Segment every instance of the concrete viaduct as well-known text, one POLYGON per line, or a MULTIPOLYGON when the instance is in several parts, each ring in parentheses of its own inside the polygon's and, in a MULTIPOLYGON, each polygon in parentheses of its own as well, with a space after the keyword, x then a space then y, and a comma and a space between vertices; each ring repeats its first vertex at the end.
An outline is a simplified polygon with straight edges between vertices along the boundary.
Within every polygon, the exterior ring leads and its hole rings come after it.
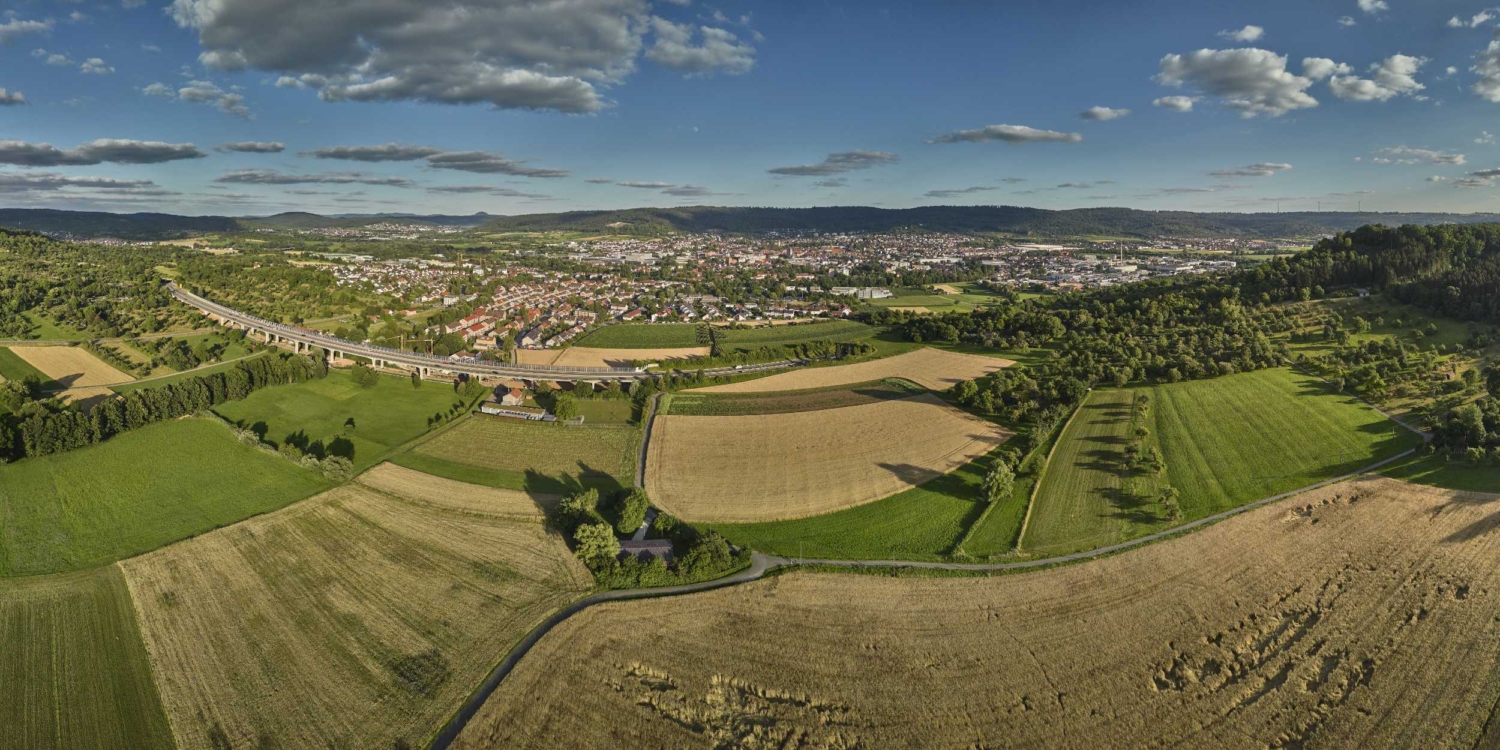
POLYGON ((333 359, 357 356, 369 359, 375 367, 398 368, 419 372, 424 378, 434 372, 529 381, 560 381, 598 384, 611 381, 628 382, 654 377, 654 373, 644 368, 603 368, 505 364, 465 359, 456 360, 354 342, 317 332, 271 322, 215 303, 183 289, 173 282, 167 282, 167 288, 175 298, 228 326, 244 329, 249 334, 262 334, 268 344, 289 343, 300 353, 322 349, 333 359))

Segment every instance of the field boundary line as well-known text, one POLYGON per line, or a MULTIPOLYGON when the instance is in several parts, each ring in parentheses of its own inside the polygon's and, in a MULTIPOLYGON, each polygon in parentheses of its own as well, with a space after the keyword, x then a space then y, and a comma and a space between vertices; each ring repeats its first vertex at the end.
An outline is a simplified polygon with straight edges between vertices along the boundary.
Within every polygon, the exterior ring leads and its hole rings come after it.
POLYGON ((780 557, 752 551, 752 565, 747 569, 723 578, 693 584, 645 589, 611 590, 579 599, 550 616, 517 643, 428 744, 428 750, 447 750, 504 680, 542 637, 573 615, 598 603, 678 596, 758 581, 774 570, 801 567, 928 569, 964 572, 997 572, 1037 568, 1095 559, 1176 536, 1308 492, 1370 474, 1382 467, 1414 455, 1418 449, 1409 449, 1353 472, 1236 507, 1175 527, 1112 545, 1065 555, 1006 563, 949 563, 891 560, 838 560, 780 557))
POLYGON ((1052 445, 1049 449, 1028 497, 1026 512, 1023 518, 1023 524, 1017 536, 1015 549, 1018 553, 1023 549, 1025 534, 1029 527, 1029 522, 1039 489, 1045 479, 1053 457, 1058 446, 1061 442, 1061 437, 1071 425, 1076 416, 1082 411, 1087 401, 1087 397, 1075 407, 1072 413, 1056 435, 1052 445))
POLYGON ((660 391, 652 395, 642 422, 642 436, 637 459, 636 475, 634 485, 638 489, 646 490, 645 486, 649 447, 652 429, 660 401, 663 395, 660 391))

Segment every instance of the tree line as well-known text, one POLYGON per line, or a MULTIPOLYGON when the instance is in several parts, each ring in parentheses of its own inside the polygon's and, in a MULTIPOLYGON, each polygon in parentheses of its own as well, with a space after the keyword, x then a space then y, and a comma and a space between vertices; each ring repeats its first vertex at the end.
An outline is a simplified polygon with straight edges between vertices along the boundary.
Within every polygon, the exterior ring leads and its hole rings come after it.
POLYGON ((87 412, 64 406, 54 401, 8 400, 9 414, 0 415, 0 462, 55 454, 103 442, 117 435, 151 424, 193 414, 225 402, 242 399, 264 387, 289 384, 326 377, 329 368, 322 359, 303 355, 281 354, 242 361, 224 371, 198 376, 158 387, 135 390, 99 403, 87 412))

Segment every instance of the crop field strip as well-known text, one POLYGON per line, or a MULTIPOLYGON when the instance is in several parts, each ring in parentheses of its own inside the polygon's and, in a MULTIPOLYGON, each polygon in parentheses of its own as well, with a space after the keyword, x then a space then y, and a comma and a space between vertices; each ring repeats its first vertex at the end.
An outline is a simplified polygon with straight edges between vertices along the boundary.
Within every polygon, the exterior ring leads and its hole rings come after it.
POLYGON ((132 377, 115 369, 82 348, 71 346, 12 346, 10 351, 52 380, 67 388, 106 386, 132 381, 132 377))
POLYGON ((890 379, 857 384, 785 392, 713 393, 691 391, 672 394, 662 413, 681 416, 738 416, 803 412, 846 407, 912 397, 926 392, 920 387, 902 380, 890 379))
POLYGON ((141 553, 311 496, 329 487, 327 480, 290 462, 238 443, 226 426, 206 419, 187 419, 153 424, 86 448, 0 466, 0 576, 36 575, 96 566, 141 553))
POLYGON ((51 380, 47 375, 36 368, 8 348, 0 347, 0 379, 6 380, 21 381, 28 377, 34 377, 47 386, 51 380))
POLYGON ((709 355, 710 347, 695 347, 648 349, 606 349, 574 346, 563 349, 545 350, 517 349, 517 356, 520 364, 530 364, 581 367, 629 367, 633 361, 642 360, 665 361, 709 355))
POLYGON ((108 566, 82 572, 17 579, 0 579, 0 686, 5 697, 0 702, 0 750, 61 750, 172 747, 172 734, 158 697, 125 582, 116 566, 108 566))
POLYGON ((855 364, 800 369, 760 379, 694 390, 703 393, 747 393, 771 391, 786 391, 847 385, 891 378, 902 378, 936 391, 946 390, 961 381, 979 378, 1014 364, 1011 360, 945 351, 931 348, 924 348, 898 355, 855 364))
POLYGON ((486 487, 431 475, 389 463, 383 463, 361 474, 357 479, 359 483, 380 491, 400 496, 410 501, 450 511, 541 522, 547 509, 555 506, 561 498, 555 495, 530 495, 524 492, 486 487))
POLYGON ((1500 496, 1456 493, 1374 477, 1324 488, 1169 541, 1081 564, 996 578, 909 578, 793 573, 711 593, 591 607, 553 630, 524 658, 459 738, 457 748, 558 746, 668 748, 730 743, 752 731, 758 746, 1197 747, 1473 747, 1500 697, 1500 588, 1500 534, 1493 533, 1500 496))
POLYGON ((123 562, 167 713, 180 747, 394 747, 421 747, 486 673, 490 663, 554 610, 592 586, 592 579, 555 533, 535 522, 440 508, 355 484, 343 486, 310 501, 123 562))
POLYGON ((1304 374, 1278 369, 1148 388, 1099 390, 1091 394, 1061 439, 1037 494, 1022 549, 1035 554, 1054 554, 1102 546, 1171 526, 1156 496, 1167 485, 1179 489, 1182 520, 1190 520, 1346 473, 1417 446, 1421 439, 1361 403, 1304 374), (1159 478, 1145 469, 1126 471, 1120 462, 1137 426, 1150 430, 1144 445, 1159 447, 1167 467, 1159 478), (1137 394, 1150 395, 1149 416, 1139 419, 1132 402, 1137 394))
POLYGON ((408 453, 393 457, 394 462, 421 471, 434 470, 452 479, 544 494, 565 494, 581 485, 629 487, 634 483, 641 431, 634 426, 586 424, 579 426, 477 415, 414 446, 408 453), (474 476, 455 475, 443 470, 444 464, 489 472, 491 481, 477 480, 474 476))
POLYGON ((991 451, 1010 436, 1002 428, 949 406, 931 395, 819 411, 734 417, 662 416, 655 419, 648 455, 646 486, 659 507, 686 520, 719 523, 750 523, 811 517, 873 502, 935 479, 991 451))
MULTIPOLYGON (((859 322, 840 320, 830 320, 810 323, 738 329, 718 328, 721 343, 727 347, 754 348, 826 340, 842 342, 858 340, 872 335, 877 330, 859 322)), ((578 346, 603 349, 655 349, 686 348, 702 346, 697 336, 698 325, 690 323, 670 324, 616 324, 602 327, 578 340, 578 346)))

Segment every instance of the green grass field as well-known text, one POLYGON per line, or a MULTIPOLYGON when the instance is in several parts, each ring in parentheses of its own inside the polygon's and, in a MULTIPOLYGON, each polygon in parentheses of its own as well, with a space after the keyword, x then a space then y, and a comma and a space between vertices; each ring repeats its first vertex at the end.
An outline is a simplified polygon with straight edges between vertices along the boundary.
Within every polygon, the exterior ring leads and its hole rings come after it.
POLYGON ((616 324, 604 326, 586 335, 575 342, 574 346, 595 348, 618 349, 686 348, 700 346, 697 337, 697 324, 616 324))
POLYGON ((0 576, 36 575, 92 567, 124 558, 303 499, 329 487, 327 480, 292 463, 239 443, 226 426, 207 419, 187 419, 150 425, 87 448, 0 466, 0 576))
POLYGON ((406 451, 391 457, 393 463, 428 473, 477 484, 551 494, 566 494, 586 485, 610 490, 630 486, 634 483, 641 430, 632 426, 606 424, 577 426, 476 415, 450 428, 439 432, 406 451))
POLYGON ((725 330, 721 331, 724 342, 730 347, 745 348, 784 345, 823 340, 841 342, 862 340, 876 334, 879 329, 855 321, 843 320, 828 320, 819 322, 725 330))
POLYGON ((54 381, 32 366, 13 352, 6 348, 0 347, 0 376, 7 380, 19 381, 29 376, 34 376, 39 379, 44 386, 54 381))
MULTIPOLYGON (((950 555, 970 525, 977 521, 986 507, 979 499, 981 482, 991 463, 988 457, 964 466, 954 472, 883 500, 830 514, 791 521, 744 524, 716 524, 711 527, 735 543, 773 554, 836 559, 874 559, 941 560, 950 555)), ((1025 509, 1025 494, 1018 492, 1012 500, 992 510, 985 523, 994 526, 990 536, 1007 539, 1005 550, 1013 541, 1025 509)))
POLYGON ((1063 435, 1036 495, 1022 547, 1027 552, 1051 554, 1094 548, 1170 527, 1156 495, 1162 486, 1178 488, 1183 520, 1191 520, 1347 473, 1416 446, 1421 440, 1373 410, 1312 377, 1282 368, 1165 386, 1094 391, 1063 435), (1144 469, 1127 472, 1119 465, 1122 453, 1137 425, 1150 430, 1146 444, 1159 446, 1168 468, 1159 478, 1144 469), (1137 392, 1151 395, 1150 415, 1141 420, 1131 406, 1137 392))
POLYGON ((980 291, 970 291, 978 289, 977 285, 958 283, 957 287, 966 291, 960 294, 941 294, 934 290, 914 289, 892 289, 896 297, 873 300, 865 300, 861 302, 876 308, 909 307, 922 307, 937 313, 958 312, 970 312, 979 307, 988 305, 1005 304, 1000 298, 980 291))
POLYGON ((380 376, 372 388, 360 388, 348 371, 333 371, 326 378, 303 383, 262 389, 244 400, 224 403, 214 409, 224 418, 262 432, 264 440, 277 445, 289 441, 301 448, 320 441, 327 452, 352 458, 357 471, 374 465, 395 449, 427 432, 429 418, 463 402, 450 385, 431 381, 416 389, 408 379, 380 376))
POLYGON ((59 324, 46 315, 34 312, 29 312, 24 314, 26 318, 33 326, 32 332, 38 340, 82 341, 90 338, 88 335, 75 329, 59 324))
POLYGON ((591 399, 577 399, 578 411, 585 419, 586 424, 624 424, 631 421, 634 409, 632 402, 627 399, 615 399, 593 398, 591 399))
POLYGON ((745 393, 700 393, 686 392, 671 394, 660 413, 685 416, 737 416, 814 411, 845 407, 906 398, 926 392, 922 387, 897 378, 865 383, 785 392, 745 393))
POLYGON ((0 581, 0 685, 5 685, 5 698, 0 700, 0 750, 151 748, 171 748, 175 744, 155 686, 127 587, 118 567, 110 566, 77 573, 0 581))

